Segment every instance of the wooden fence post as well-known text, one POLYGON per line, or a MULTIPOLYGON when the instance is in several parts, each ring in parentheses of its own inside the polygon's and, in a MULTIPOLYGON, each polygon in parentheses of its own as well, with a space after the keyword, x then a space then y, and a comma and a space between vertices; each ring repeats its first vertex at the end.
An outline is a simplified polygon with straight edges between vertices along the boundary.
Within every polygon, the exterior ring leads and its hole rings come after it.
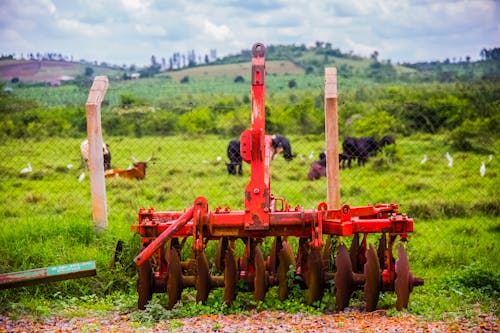
POLYGON ((340 187, 339 164, 339 152, 338 145, 339 141, 338 137, 337 86, 337 73, 336 68, 325 68, 325 133, 326 147, 327 169, 327 202, 329 209, 340 209, 340 187))
POLYGON ((87 130, 89 154, 89 168, 92 203, 92 209, 94 226, 97 231, 102 231, 107 229, 107 215, 106 192, 104 175, 103 154, 103 144, 101 126, 101 105, 107 90, 109 84, 107 76, 95 76, 86 104, 87 130))

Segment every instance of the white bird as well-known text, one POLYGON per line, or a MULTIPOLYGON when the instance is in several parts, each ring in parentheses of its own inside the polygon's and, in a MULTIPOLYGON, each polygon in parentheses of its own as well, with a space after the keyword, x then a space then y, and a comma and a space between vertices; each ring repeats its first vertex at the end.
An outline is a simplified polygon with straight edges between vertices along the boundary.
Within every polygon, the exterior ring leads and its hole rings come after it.
POLYGON ((486 170, 485 163, 483 160, 481 163, 480 172, 480 176, 483 177, 484 177, 486 170))
POLYGON ((420 163, 422 164, 426 163, 427 159, 427 155, 424 155, 420 163))
POLYGON ((79 177, 78 179, 78 183, 79 181, 80 183, 84 180, 85 176, 85 172, 82 172, 79 177))
POLYGON ((446 156, 446 157, 448 161, 448 167, 450 167, 450 169, 453 165, 453 159, 449 153, 447 151, 446 156))
POLYGON ((217 156, 216 160, 218 161, 218 162, 222 160, 222 157, 221 156, 217 156))
POLYGON ((206 164, 209 162, 206 160, 202 160, 201 163, 206 164))
POLYGON ((67 164, 66 168, 67 167, 69 169, 70 169, 74 166, 71 164, 67 164))
POLYGON ((313 159, 314 157, 314 151, 313 151, 309 154, 308 158, 310 159, 313 159))
POLYGON ((305 158, 301 153, 299 156, 300 160, 304 161, 305 159, 305 158))
POLYGON ((491 153, 488 157, 488 163, 492 161, 493 156, 491 153))
POLYGON ((26 168, 23 168, 20 172, 20 174, 24 174, 32 172, 32 168, 30 163, 28 163, 26 168))

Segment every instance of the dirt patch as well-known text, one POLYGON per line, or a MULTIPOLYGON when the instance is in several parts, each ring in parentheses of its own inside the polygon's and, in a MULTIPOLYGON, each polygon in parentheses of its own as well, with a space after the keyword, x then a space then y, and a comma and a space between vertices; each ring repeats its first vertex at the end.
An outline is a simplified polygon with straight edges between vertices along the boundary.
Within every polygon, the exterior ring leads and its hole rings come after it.
POLYGON ((105 316, 80 318, 74 318, 54 317, 37 321, 25 319, 14 320, 0 314, 0 331, 5 332, 145 332, 153 331, 158 332, 284 332, 288 333, 295 332, 498 332, 500 328, 498 318, 492 315, 477 313, 473 318, 463 319, 452 319, 444 321, 427 321, 423 318, 404 313, 389 317, 385 311, 381 310, 369 313, 363 313, 352 311, 340 313, 320 315, 294 314, 273 311, 253 312, 235 315, 203 315, 198 317, 163 320, 151 325, 135 322, 131 318, 129 314, 123 314, 116 312, 109 313, 105 316))
POLYGON ((8 61, 0 61, 0 79, 9 81, 16 77, 22 81, 33 82, 54 82, 65 78, 74 75, 77 65, 73 63, 61 61, 48 61, 27 60, 23 61, 18 61, 14 62, 8 61))

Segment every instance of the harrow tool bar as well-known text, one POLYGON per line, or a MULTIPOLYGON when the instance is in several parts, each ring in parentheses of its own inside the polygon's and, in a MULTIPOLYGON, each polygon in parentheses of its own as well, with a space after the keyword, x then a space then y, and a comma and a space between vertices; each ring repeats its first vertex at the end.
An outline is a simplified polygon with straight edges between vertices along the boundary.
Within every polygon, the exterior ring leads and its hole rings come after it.
POLYGON ((184 287, 195 287, 197 292, 196 301, 206 302, 210 289, 216 287, 224 287, 224 300, 229 306, 236 297, 238 279, 246 282, 249 290, 253 292, 255 300, 263 300, 269 286, 278 285, 280 299, 286 299, 288 292, 288 278, 290 266, 294 267, 294 274, 301 276, 306 293, 306 302, 311 305, 321 300, 326 281, 335 280, 337 310, 341 310, 348 306, 351 294, 355 289, 364 288, 367 311, 375 310, 380 291, 395 290, 397 295, 397 309, 408 307, 409 292, 414 286, 423 284, 423 280, 414 276, 410 270, 406 253, 402 244, 398 249, 398 261, 393 258, 393 247, 398 239, 405 243, 409 233, 413 231, 413 220, 398 212, 398 205, 394 203, 354 207, 345 204, 339 209, 333 209, 324 202, 319 203, 316 209, 307 210, 300 206, 291 207, 285 199, 271 195, 269 173, 271 142, 271 136, 265 134, 265 46, 257 42, 252 49, 252 105, 251 128, 244 131, 240 138, 240 149, 243 160, 250 164, 251 176, 244 193, 244 210, 233 211, 229 208, 209 210, 207 200, 203 197, 196 198, 193 205, 184 211, 156 211, 152 208, 138 210, 138 224, 131 228, 142 236, 142 251, 134 260, 138 268, 138 305, 142 310, 155 292, 167 292, 169 309, 180 299, 184 287), (326 245, 322 235, 353 236, 350 250, 340 244, 335 260, 336 272, 329 272, 331 253, 330 237, 326 237, 326 245), (208 241, 219 240, 214 269, 223 275, 212 276, 204 250, 208 241), (192 255, 187 261, 181 261, 180 253, 187 238, 192 238, 192 255), (271 253, 265 258, 259 244, 267 237, 274 237, 271 253), (371 243, 368 247, 366 237, 371 233, 379 233, 381 236, 377 251, 371 243), (234 252, 236 240, 243 240, 245 247, 243 256, 237 259, 234 252), (299 237, 298 254, 294 255, 289 237, 299 237))

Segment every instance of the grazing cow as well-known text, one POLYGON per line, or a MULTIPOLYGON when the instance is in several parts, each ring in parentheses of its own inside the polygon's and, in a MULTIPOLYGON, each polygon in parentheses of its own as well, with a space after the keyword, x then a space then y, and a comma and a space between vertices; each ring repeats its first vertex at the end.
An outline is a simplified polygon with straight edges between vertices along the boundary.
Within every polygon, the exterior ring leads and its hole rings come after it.
POLYGON ((230 162, 231 163, 226 163, 228 174, 233 175, 242 175, 242 157, 240 153, 240 141, 238 140, 231 140, 227 148, 227 157, 229 158, 230 162))
POLYGON ((106 178, 115 177, 120 178, 135 179, 139 179, 141 180, 145 178, 147 164, 151 160, 151 156, 147 161, 143 162, 138 161, 132 157, 133 161, 133 167, 128 169, 114 169, 106 170, 104 174, 106 178))
MULTIPOLYGON (((311 164, 309 173, 308 174, 308 179, 311 180, 319 179, 324 176, 326 176, 326 165, 327 163, 326 158, 326 154, 323 152, 319 154, 319 160, 315 161, 311 164)), ((339 153, 339 166, 342 166, 342 162, 348 159, 346 157, 344 153, 339 153)))
POLYGON ((350 169, 351 165, 351 162, 354 158, 358 160, 358 165, 361 166, 365 164, 368 160, 368 156, 373 155, 380 149, 378 142, 372 137, 363 137, 359 138, 349 137, 343 141, 343 153, 347 161, 347 165, 350 169))
POLYGON ((289 141, 286 137, 277 135, 273 135, 272 138, 272 152, 271 159, 274 159, 276 155, 282 152, 285 159, 285 160, 290 161, 293 159, 294 155, 292 155, 291 146, 289 141))
POLYGON ((397 142, 393 136, 383 136, 379 143, 379 147, 381 148, 387 145, 394 144, 397 142))
POLYGON ((307 176, 309 180, 314 180, 319 179, 324 176, 326 176, 326 154, 322 151, 319 155, 319 160, 312 163, 310 167, 310 170, 307 176))
MULTIPOLYGON (((103 142, 103 152, 104 170, 108 170, 111 169, 111 152, 110 154, 109 146, 103 142)), ((88 140, 86 139, 80 144, 81 155, 84 162, 88 169, 89 151, 89 147, 88 140)))

